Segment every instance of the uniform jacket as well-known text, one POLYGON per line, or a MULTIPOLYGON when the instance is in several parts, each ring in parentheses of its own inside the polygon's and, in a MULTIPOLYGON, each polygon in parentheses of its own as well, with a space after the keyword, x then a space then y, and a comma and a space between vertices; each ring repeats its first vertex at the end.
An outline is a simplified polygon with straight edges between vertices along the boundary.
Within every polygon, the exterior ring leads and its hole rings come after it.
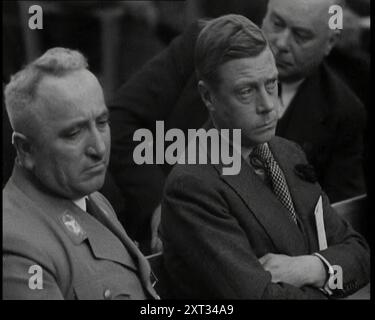
POLYGON ((120 224, 109 202, 98 191, 89 195, 90 213, 83 211, 70 200, 60 198, 49 193, 32 181, 28 172, 16 164, 13 173, 3 191, 3 294, 5 299, 133 299, 158 298, 150 282, 150 266, 120 224), (36 283, 31 277, 36 273, 30 266, 38 265, 42 269, 43 289, 30 289, 29 284, 36 283))
POLYGON ((332 264, 341 266, 343 271, 343 290, 334 290, 335 297, 342 297, 352 293, 366 284, 369 280, 369 249, 363 237, 353 230, 349 223, 339 217, 329 204, 329 200, 318 184, 296 174, 295 165, 307 163, 302 150, 293 143, 276 137, 269 144, 271 150, 286 178, 301 227, 301 229, 291 220, 287 211, 277 199, 272 191, 255 173, 251 166, 243 161, 239 175, 222 175, 222 164, 183 164, 175 166, 168 177, 162 203, 161 232, 163 243, 165 264, 171 279, 171 286, 177 298, 220 299, 321 299, 327 298, 319 289, 307 286, 300 288, 284 283, 271 283, 271 274, 263 269, 258 259, 268 253, 281 254, 292 256, 306 255, 318 252, 332 264), (320 196, 323 200, 324 221, 328 245, 326 250, 319 251, 314 212, 315 207, 320 196))

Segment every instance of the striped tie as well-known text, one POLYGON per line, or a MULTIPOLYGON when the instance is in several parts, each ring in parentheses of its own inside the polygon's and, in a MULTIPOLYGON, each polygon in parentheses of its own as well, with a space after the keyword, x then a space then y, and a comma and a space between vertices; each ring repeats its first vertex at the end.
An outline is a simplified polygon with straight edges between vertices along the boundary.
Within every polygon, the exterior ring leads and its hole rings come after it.
POLYGON ((256 158, 263 163, 265 170, 271 181, 273 191, 277 197, 280 202, 287 208, 293 221, 297 224, 296 214, 292 199, 288 188, 286 180, 283 173, 281 169, 273 157, 271 152, 266 143, 264 143, 255 147, 252 152, 250 156, 256 158))

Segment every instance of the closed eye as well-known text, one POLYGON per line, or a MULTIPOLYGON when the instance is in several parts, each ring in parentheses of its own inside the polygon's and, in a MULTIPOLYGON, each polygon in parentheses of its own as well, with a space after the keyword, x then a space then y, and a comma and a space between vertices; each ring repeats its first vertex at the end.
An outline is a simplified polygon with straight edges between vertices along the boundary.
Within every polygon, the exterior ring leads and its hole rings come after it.
POLYGON ((276 89, 277 85, 277 79, 274 79, 266 81, 265 86, 265 87, 267 91, 267 92, 271 93, 276 89))
POLYGON ((109 126, 109 117, 107 116, 103 117, 102 117, 98 119, 97 120, 96 122, 98 127, 101 128, 105 128, 108 124, 109 126))
POLYGON ((250 87, 245 87, 247 88, 240 89, 238 93, 241 97, 246 97, 250 95, 251 95, 254 90, 254 88, 250 87))
POLYGON ((313 35, 312 34, 301 31, 294 31, 293 33, 295 38, 297 42, 302 43, 306 42, 312 39, 313 37, 313 35))
POLYGON ((272 23, 275 28, 276 29, 280 29, 280 30, 284 28, 285 28, 286 25, 284 21, 280 18, 275 15, 273 15, 272 19, 272 23))
POLYGON ((72 140, 73 139, 77 138, 82 131, 82 128, 75 128, 75 129, 68 131, 65 133, 63 135, 64 138, 72 140))

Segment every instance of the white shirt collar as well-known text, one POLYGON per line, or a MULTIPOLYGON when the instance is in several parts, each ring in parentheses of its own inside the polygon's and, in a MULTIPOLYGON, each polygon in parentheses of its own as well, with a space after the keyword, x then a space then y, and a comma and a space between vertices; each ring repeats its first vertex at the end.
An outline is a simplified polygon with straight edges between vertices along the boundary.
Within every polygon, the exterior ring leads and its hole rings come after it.
POLYGON ((86 200, 88 197, 86 196, 84 197, 83 197, 79 199, 73 201, 73 203, 83 210, 83 211, 87 212, 86 204, 86 200))

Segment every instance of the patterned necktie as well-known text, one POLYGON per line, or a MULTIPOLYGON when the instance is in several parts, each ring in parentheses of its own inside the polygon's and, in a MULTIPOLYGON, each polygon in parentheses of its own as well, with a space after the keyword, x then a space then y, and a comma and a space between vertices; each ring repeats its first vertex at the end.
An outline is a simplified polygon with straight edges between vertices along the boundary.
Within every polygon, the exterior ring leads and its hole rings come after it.
POLYGON ((271 181, 273 191, 279 200, 288 210, 293 221, 297 224, 296 214, 292 199, 289 191, 285 177, 279 166, 273 157, 271 152, 266 143, 254 147, 251 156, 256 158, 263 163, 265 169, 267 174, 271 181))

